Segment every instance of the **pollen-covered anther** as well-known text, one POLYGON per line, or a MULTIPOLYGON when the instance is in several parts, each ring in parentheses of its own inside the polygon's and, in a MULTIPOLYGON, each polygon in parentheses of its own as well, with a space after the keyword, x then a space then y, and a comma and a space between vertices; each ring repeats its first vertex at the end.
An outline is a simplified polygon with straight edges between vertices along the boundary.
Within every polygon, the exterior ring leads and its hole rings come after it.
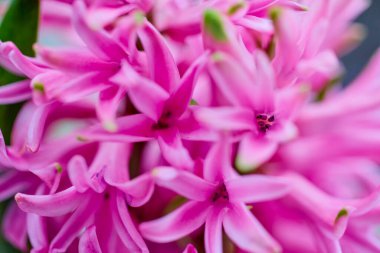
POLYGON ((260 132, 265 133, 273 126, 275 119, 274 115, 260 114, 259 113, 256 117, 256 120, 258 128, 260 132))

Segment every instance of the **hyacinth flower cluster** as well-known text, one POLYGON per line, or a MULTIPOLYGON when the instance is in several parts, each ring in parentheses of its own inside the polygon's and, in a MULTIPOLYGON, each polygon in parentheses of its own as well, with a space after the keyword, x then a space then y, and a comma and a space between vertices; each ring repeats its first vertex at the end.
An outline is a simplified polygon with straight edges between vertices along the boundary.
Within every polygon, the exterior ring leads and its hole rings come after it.
MULTIPOLYGON (((0 139, 0 199, 8 204, 2 219, 2 235, 21 252, 46 253, 141 253, 223 253, 306 253, 380 253, 380 129, 380 116, 380 52, 376 53, 358 77, 345 88, 340 81, 344 70, 339 58, 357 45, 363 37, 363 28, 352 21, 370 5, 365 0, 40 0, 38 39, 33 46, 34 56, 27 55, 13 40, 0 41, 0 66, 8 72, 20 79, 0 86, 0 108, 15 104, 21 104, 9 137, 3 130, 0 139)), ((0 13, 5 13, 11 2, 1 4, 0 13)))

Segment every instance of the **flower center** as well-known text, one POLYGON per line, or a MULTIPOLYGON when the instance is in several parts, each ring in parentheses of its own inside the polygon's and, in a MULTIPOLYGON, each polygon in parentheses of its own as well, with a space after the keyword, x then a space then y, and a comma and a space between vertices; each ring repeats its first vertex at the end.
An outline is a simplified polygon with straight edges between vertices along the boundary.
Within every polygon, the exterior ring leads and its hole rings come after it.
POLYGON ((163 113, 157 123, 153 125, 153 129, 166 129, 170 127, 172 125, 173 121, 173 114, 169 111, 167 111, 163 113))
POLYGON ((274 123, 275 118, 274 115, 263 114, 259 114, 256 116, 256 120, 258 128, 258 129, 261 133, 265 133, 271 128, 274 123))
POLYGON ((224 184, 220 184, 217 189, 212 196, 212 202, 217 202, 219 200, 224 200, 228 201, 229 200, 229 196, 226 188, 224 184))

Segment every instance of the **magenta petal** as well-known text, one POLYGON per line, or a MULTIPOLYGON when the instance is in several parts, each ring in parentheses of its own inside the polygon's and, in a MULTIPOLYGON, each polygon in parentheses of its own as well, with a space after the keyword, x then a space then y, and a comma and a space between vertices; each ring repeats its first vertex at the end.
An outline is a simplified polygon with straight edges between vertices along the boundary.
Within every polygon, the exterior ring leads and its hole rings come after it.
POLYGON ((146 115, 152 119, 152 120, 157 121, 163 112, 166 101, 169 97, 169 93, 159 85, 146 78, 139 75, 128 63, 124 62, 122 69, 123 74, 122 79, 120 84, 128 89, 128 94, 134 104, 138 110, 146 115))
POLYGON ((31 92, 30 85, 30 81, 29 80, 25 80, 23 81, 17 82, 3 86, 0 87, 0 104, 10 104, 20 102, 28 99, 31 98, 32 93, 31 92))
POLYGON ((208 54, 206 54, 197 59, 189 68, 184 75, 179 85, 173 93, 170 98, 168 102, 169 106, 174 117, 179 118, 183 114, 190 104, 193 92, 199 73, 204 67, 208 58, 208 54))
POLYGON ((146 21, 143 28, 137 32, 141 40, 148 58, 148 68, 151 72, 151 78, 163 88, 170 93, 174 90, 176 86, 179 82, 179 73, 176 64, 172 55, 164 39, 160 33, 151 24, 146 21))
POLYGON ((66 252, 68 248, 75 238, 78 237, 83 230, 92 218, 100 203, 100 199, 98 195, 95 194, 88 196, 88 198, 81 202, 81 204, 78 208, 70 217, 64 224, 60 229, 58 233, 51 242, 49 252, 66 252))
POLYGON ((197 249, 191 244, 188 244, 184 251, 182 252, 185 253, 198 253, 197 249))
POLYGON ((203 202, 189 201, 174 211, 167 215, 161 218, 152 221, 144 222, 140 225, 140 230, 143 236, 149 240, 162 243, 167 242, 174 241, 185 236, 189 234, 201 226, 205 221, 209 213, 210 207, 210 202, 203 202))
POLYGON ((128 248, 129 252, 138 252, 147 253, 148 251, 147 247, 139 232, 137 230, 131 218, 125 203, 123 195, 119 192, 120 193, 114 193, 110 200, 112 201, 111 208, 112 216, 114 228, 122 241, 127 249, 128 248))
POLYGON ((2 230, 4 235, 6 239, 19 249, 26 250, 27 236, 27 228, 25 224, 26 220, 26 214, 19 209, 15 202, 12 202, 7 209, 2 221, 2 230))
POLYGON ((79 241, 78 249, 79 253, 102 253, 96 233, 96 227, 94 226, 90 226, 92 227, 88 227, 81 237, 79 241))
POLYGON ((208 182, 197 176, 192 173, 170 167, 156 167, 152 172, 156 183, 161 186, 169 189, 189 199, 200 201, 204 201, 210 198, 214 192, 217 185, 208 182))
POLYGON ((73 19, 73 23, 78 35, 79 35, 89 48, 91 50, 98 56, 102 59, 106 61, 119 61, 124 58, 126 58, 126 54, 120 46, 104 31, 102 29, 96 30, 90 27, 86 19, 85 4, 81 1, 76 1, 74 5, 73 19))
POLYGON ((116 118, 121 109, 119 108, 121 103, 125 97, 126 93, 125 89, 117 87, 112 86, 109 88, 104 90, 99 93, 99 100, 96 109, 98 117, 102 122, 105 129, 111 132, 117 131, 116 118))
POLYGON ((285 180, 278 177, 259 175, 248 175, 246 176, 238 177, 231 180, 227 180, 225 184, 229 194, 229 197, 232 202, 236 201, 238 202, 251 203, 255 202, 268 201, 283 197, 288 194, 291 189, 290 183, 285 180))
POLYGON ((128 205, 135 207, 141 206, 145 204, 151 197, 153 193, 154 189, 154 182, 150 174, 144 174, 130 181, 123 183, 115 183, 108 180, 106 182, 125 193, 128 205))
POLYGON ((229 237, 231 239, 235 242, 238 247, 244 250, 251 252, 281 252, 281 249, 279 245, 270 235, 255 217, 249 212, 247 207, 243 204, 233 204, 227 213, 223 221, 223 224, 225 231, 229 237))
POLYGON ((230 178, 231 174, 233 170, 231 166, 231 153, 230 146, 224 138, 215 144, 210 150, 205 160, 204 165, 204 178, 209 181, 213 182, 217 182, 224 181, 225 178, 230 178))
POLYGON ((250 171, 255 169, 263 163, 269 160, 273 155, 277 149, 278 144, 277 143, 266 138, 261 138, 257 137, 252 134, 247 134, 242 140, 239 147, 238 152, 236 164, 239 170, 245 172, 250 171))
POLYGON ((170 129, 161 130, 157 132, 158 137, 157 138, 159 144, 163 155, 166 160, 173 166, 178 168, 191 169, 193 166, 193 161, 189 154, 187 149, 183 145, 178 130, 174 128, 168 128, 170 129))
POLYGON ((20 172, 14 171, 11 171, 3 173, 0 179, 0 200, 3 201, 14 196, 17 192, 21 192, 25 190, 33 184, 33 182, 30 182, 30 178, 27 177, 26 174, 20 172))
POLYGON ((78 193, 74 187, 70 187, 70 188, 52 195, 30 195, 18 193, 15 197, 16 201, 22 211, 30 213, 35 213, 42 216, 46 216, 50 217, 59 216, 66 214, 74 210, 81 204, 83 200, 88 195, 78 193))
POLYGON ((226 214, 227 208, 219 209, 221 208, 215 207, 212 210, 209 214, 206 220, 205 227, 205 249, 206 253, 223 253, 222 232, 222 223, 224 215, 226 214))

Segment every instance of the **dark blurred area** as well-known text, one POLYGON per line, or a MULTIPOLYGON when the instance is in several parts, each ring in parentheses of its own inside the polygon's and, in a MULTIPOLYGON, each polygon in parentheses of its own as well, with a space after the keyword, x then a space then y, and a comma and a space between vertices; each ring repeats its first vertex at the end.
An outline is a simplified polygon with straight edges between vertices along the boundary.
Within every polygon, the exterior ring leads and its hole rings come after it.
POLYGON ((367 27, 367 36, 360 46, 353 51, 347 55, 342 58, 343 62, 346 68, 346 74, 344 79, 344 83, 347 84, 356 77, 365 66, 371 57, 376 51, 380 46, 380 0, 372 0, 372 5, 356 20, 367 27))

